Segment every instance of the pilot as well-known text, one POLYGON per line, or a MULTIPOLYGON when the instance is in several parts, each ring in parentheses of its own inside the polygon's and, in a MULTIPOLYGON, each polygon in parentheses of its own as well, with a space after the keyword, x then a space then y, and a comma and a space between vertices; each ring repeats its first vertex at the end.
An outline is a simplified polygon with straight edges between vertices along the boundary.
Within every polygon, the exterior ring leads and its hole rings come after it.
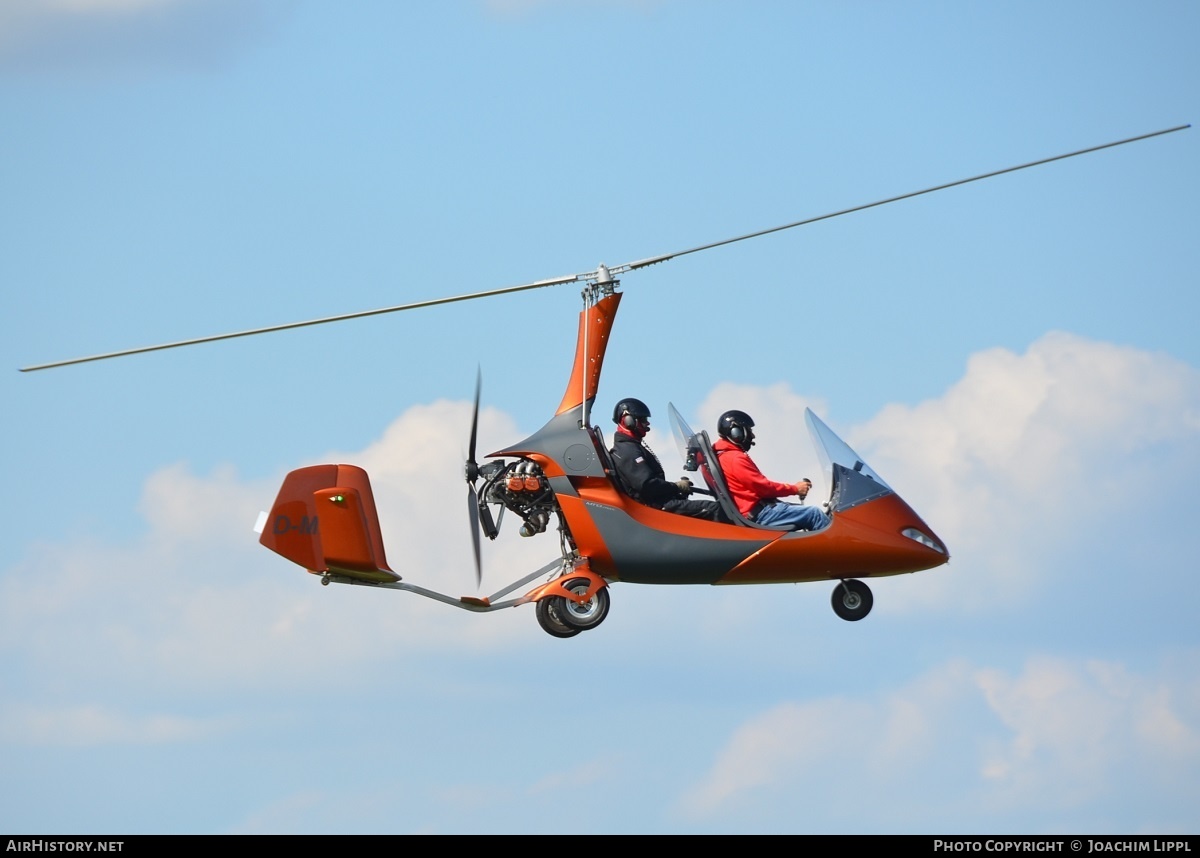
POLYGON ((829 519, 820 508, 779 502, 779 498, 798 494, 802 502, 813 485, 806 478, 795 484, 776 482, 765 477, 747 454, 755 442, 753 429, 754 421, 744 411, 730 410, 720 416, 717 428, 719 439, 713 447, 729 490, 741 514, 757 524, 776 526, 790 526, 795 530, 818 530, 828 525, 829 519))
POLYGON ((684 477, 674 483, 666 480, 664 470, 655 454, 643 442, 650 429, 650 410, 641 400, 627 397, 614 406, 613 421, 617 426, 610 454, 624 490, 636 501, 665 511, 702 519, 723 520, 716 502, 687 499, 692 490, 692 483, 684 477))

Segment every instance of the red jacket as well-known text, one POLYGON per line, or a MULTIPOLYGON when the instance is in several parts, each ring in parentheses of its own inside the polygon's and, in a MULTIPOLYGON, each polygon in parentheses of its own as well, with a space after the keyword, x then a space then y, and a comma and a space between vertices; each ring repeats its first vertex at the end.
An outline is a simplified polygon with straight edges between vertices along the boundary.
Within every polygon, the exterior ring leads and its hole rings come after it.
POLYGON ((762 500, 778 498, 798 494, 794 485, 773 481, 765 477, 751 459, 741 448, 724 438, 717 440, 713 447, 726 482, 740 513, 747 518, 757 503, 762 500))

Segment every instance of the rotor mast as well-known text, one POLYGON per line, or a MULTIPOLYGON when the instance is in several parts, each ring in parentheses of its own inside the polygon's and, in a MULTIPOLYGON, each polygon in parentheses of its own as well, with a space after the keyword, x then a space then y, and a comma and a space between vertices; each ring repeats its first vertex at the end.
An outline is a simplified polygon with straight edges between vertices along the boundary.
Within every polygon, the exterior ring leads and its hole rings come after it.
POLYGON ((600 264, 597 269, 586 276, 581 294, 585 306, 580 316, 575 359, 562 401, 556 411, 557 416, 580 407, 580 426, 590 426, 590 409, 596 395, 604 358, 615 317, 622 295, 615 290, 619 283, 606 265, 600 264))

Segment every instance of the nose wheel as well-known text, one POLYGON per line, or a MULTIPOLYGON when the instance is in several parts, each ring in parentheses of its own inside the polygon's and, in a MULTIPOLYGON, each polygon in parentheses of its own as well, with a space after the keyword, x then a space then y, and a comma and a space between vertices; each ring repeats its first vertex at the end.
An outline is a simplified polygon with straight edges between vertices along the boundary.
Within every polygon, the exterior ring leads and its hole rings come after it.
POLYGON ((848 621, 857 621, 867 616, 873 605, 873 598, 870 588, 864 583, 855 579, 845 579, 836 586, 831 599, 834 612, 842 619, 848 621))

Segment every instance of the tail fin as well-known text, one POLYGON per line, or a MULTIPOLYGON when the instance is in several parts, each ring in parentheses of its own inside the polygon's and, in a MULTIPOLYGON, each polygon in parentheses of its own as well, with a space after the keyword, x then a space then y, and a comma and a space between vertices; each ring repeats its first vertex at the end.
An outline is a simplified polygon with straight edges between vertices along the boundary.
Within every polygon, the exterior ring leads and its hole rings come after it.
POLYGON ((260 540, 261 544, 315 574, 330 572, 377 583, 396 581, 401 577, 388 568, 369 477, 364 470, 356 466, 325 464, 295 470, 287 475, 263 528, 260 540))

